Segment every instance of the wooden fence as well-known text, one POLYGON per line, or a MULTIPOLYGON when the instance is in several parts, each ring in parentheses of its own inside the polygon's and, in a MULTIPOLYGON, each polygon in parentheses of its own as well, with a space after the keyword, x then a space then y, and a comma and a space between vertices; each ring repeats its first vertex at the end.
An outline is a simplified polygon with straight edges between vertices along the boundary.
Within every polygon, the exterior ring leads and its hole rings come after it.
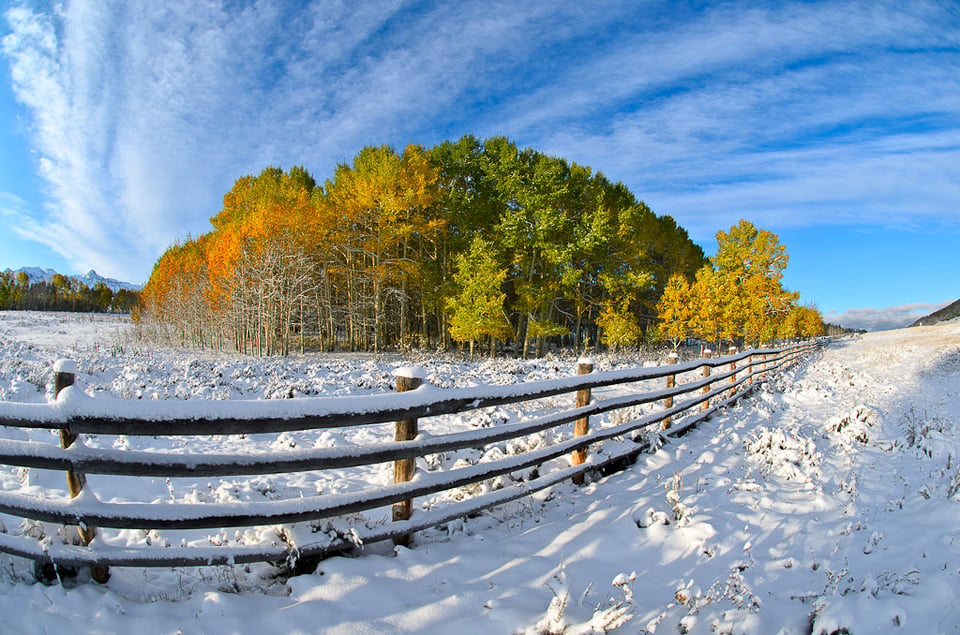
POLYGON ((629 465, 653 438, 680 435, 755 387, 761 377, 807 355, 817 344, 808 343, 776 349, 752 350, 726 356, 653 367, 593 373, 591 360, 581 360, 577 376, 525 384, 442 390, 424 383, 417 372, 398 374, 398 394, 263 401, 173 401, 147 402, 89 398, 73 385, 74 365, 60 362, 55 370, 57 402, 49 404, 0 403, 0 426, 60 431, 60 445, 0 438, 0 464, 39 470, 65 470, 69 498, 61 490, 40 496, 0 491, 0 514, 76 528, 73 543, 0 532, 0 551, 35 560, 39 566, 92 566, 94 579, 105 580, 108 566, 199 566, 282 560, 297 570, 308 570, 319 558, 363 544, 389 540, 404 544, 410 535, 523 497, 566 480, 581 482, 585 472, 629 465), (131 476, 130 496, 137 496, 136 478, 219 477, 319 471, 394 462, 395 484, 356 491, 287 499, 232 503, 198 503, 102 502, 86 483, 86 474, 131 476), (397 421, 395 440, 368 444, 242 454, 174 454, 167 452, 87 448, 83 435, 107 435, 183 437, 291 432, 374 424, 397 421), (334 537, 321 533, 296 545, 288 543, 220 546, 115 546, 98 537, 97 528, 152 530, 214 529, 314 522, 393 505, 393 522, 353 528, 349 535, 334 537), (435 435, 417 435, 417 420, 574 393, 570 408, 517 422, 435 435), (470 448, 482 448, 557 428, 559 442, 487 462, 412 477, 416 458, 470 448), (412 513, 412 499, 476 484, 535 467, 536 477, 446 505, 412 513), (634 418, 610 416, 603 426, 589 426, 591 416, 659 402, 634 418), (553 471, 538 468, 546 462, 570 455, 553 471), (598 394, 611 385, 619 387, 611 397, 598 394))

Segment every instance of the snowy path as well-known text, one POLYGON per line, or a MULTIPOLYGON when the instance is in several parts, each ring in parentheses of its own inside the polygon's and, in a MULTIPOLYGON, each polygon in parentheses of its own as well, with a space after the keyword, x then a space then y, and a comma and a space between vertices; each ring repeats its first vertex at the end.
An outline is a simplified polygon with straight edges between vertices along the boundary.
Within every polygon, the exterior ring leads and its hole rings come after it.
POLYGON ((81 622, 92 632, 195 633, 292 632, 361 633, 365 632, 510 633, 525 630, 589 632, 621 624, 617 632, 829 633, 844 627, 854 632, 957 632, 960 628, 960 547, 956 527, 960 526, 960 436, 960 323, 876 334, 835 344, 693 432, 640 459, 632 469, 579 488, 566 484, 498 511, 422 534, 414 549, 372 547, 363 558, 330 558, 312 575, 249 586, 261 571, 115 570, 107 586, 84 585, 68 591, 17 581, 17 567, 0 558, 0 632, 55 632, 81 622))

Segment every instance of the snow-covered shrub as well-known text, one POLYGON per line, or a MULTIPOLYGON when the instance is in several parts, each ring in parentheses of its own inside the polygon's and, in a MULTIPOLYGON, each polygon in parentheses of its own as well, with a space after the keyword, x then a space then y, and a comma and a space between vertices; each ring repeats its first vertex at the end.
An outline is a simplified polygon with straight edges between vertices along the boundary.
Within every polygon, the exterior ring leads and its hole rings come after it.
POLYGON ((791 431, 780 428, 770 429, 761 425, 744 443, 745 451, 749 457, 760 464, 766 470, 791 481, 808 482, 812 475, 818 472, 822 456, 811 439, 803 439, 791 431))
POLYGON ((919 412, 915 407, 911 407, 902 417, 901 422, 904 428, 904 438, 908 448, 918 448, 930 458, 939 453, 937 447, 943 439, 944 435, 951 433, 954 426, 936 416, 930 417, 925 410, 919 412))
POLYGON ((639 529, 645 529, 653 525, 668 525, 670 520, 667 514, 661 511, 657 511, 652 507, 647 509, 644 513, 633 517, 635 523, 639 529))
POLYGON ((671 480, 665 484, 666 494, 666 501, 672 512, 672 519, 679 525, 687 522, 690 510, 681 500, 681 493, 683 485, 682 475, 677 471, 671 480))
POLYGON ((852 440, 862 444, 868 444, 870 437, 870 430, 877 422, 877 412, 867 406, 859 405, 843 416, 835 417, 828 421, 827 428, 828 432, 840 435, 844 439, 852 440))
POLYGON ((950 484, 948 489, 947 498, 951 500, 955 500, 958 494, 960 494, 960 468, 959 466, 952 476, 950 484))
POLYGON ((618 409, 610 413, 609 418, 610 425, 619 425, 631 422, 641 418, 644 413, 642 406, 630 406, 630 407, 618 409))
MULTIPOLYGON (((570 590, 563 566, 547 584, 553 594, 546 613, 535 625, 522 631, 527 635, 598 635, 620 627, 632 620, 633 595, 632 586, 637 576, 636 572, 617 574, 610 584, 617 590, 616 596, 610 595, 596 607, 590 619, 581 623, 568 623, 566 612, 570 599, 570 590)), ((592 585, 588 585, 581 598, 581 604, 589 592, 592 585)))

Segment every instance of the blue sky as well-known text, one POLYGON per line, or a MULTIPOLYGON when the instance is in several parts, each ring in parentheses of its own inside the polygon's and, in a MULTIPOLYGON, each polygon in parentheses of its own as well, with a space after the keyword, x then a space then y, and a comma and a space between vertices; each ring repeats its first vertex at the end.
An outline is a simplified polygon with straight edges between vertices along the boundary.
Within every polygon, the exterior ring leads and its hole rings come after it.
POLYGON ((205 232, 234 179, 269 165, 305 165, 321 182, 366 144, 433 144, 469 133, 482 137, 505 135, 519 143, 584 164, 626 184, 657 213, 673 215, 709 253, 715 248, 714 234, 744 218, 779 235, 791 258, 784 282, 836 323, 873 329, 897 326, 960 297, 960 49, 960 2, 937 2, 538 2, 255 2, 94 0, 62 3, 15 2, 3 8, 0 89, 0 269, 42 265, 73 274, 93 268, 105 276, 143 283, 158 255, 177 237, 205 232))

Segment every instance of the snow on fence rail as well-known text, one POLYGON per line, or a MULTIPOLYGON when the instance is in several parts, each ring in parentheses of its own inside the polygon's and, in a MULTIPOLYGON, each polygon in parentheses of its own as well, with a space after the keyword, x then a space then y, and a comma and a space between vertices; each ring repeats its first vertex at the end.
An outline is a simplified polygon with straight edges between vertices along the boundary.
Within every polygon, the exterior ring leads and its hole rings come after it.
POLYGON ((356 397, 309 398, 279 401, 227 401, 145 402, 90 398, 72 385, 75 366, 60 362, 55 370, 56 402, 48 404, 0 404, 0 426, 59 430, 61 447, 34 441, 0 440, 0 464, 22 468, 66 471, 70 498, 0 492, 0 512, 24 519, 77 527, 78 544, 0 532, 0 551, 57 566, 93 566, 94 579, 106 579, 106 566, 199 566, 281 560, 307 568, 319 558, 361 544, 389 540, 404 544, 409 535, 523 497, 569 479, 580 482, 587 471, 631 461, 645 448, 644 439, 630 440, 639 432, 653 431, 666 436, 678 436, 752 389, 758 377, 782 367, 810 352, 817 344, 807 343, 783 348, 757 350, 663 366, 593 373, 590 360, 580 360, 578 376, 516 385, 443 390, 423 383, 418 373, 398 374, 398 393, 356 397), (394 461, 395 484, 352 492, 275 500, 211 503, 102 502, 86 484, 85 474, 172 478, 293 473, 372 465, 394 461), (299 431, 375 424, 397 421, 395 440, 359 445, 238 454, 202 453, 185 454, 86 447, 83 434, 182 437, 299 431), (394 523, 353 528, 343 537, 291 529, 280 544, 144 547, 114 546, 97 537, 97 528, 152 530, 210 529, 314 522, 392 505, 394 523), (417 420, 576 392, 575 407, 508 424, 437 435, 417 434, 417 420), (576 422, 574 434, 555 443, 484 463, 412 476, 415 458, 516 439, 576 422), (537 468, 537 477, 411 516, 412 499, 483 482, 529 468, 537 468), (663 407, 624 422, 589 429, 588 419, 607 412, 663 401, 663 407), (666 378, 666 387, 651 390, 649 384, 613 397, 598 398, 595 389, 666 378), (570 455, 570 466, 547 471, 539 469, 545 462, 570 455), (587 457, 587 448, 612 440, 602 450, 587 457))

